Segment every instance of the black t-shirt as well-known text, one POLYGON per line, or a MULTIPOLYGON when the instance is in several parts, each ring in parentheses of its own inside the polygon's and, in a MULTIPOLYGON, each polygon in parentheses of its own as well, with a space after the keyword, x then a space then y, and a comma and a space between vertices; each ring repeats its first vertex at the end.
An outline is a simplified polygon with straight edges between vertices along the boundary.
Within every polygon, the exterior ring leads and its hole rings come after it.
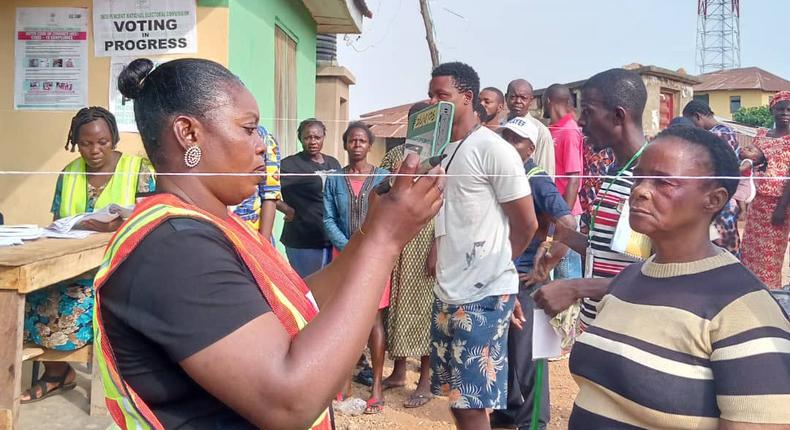
MULTIPOLYGON (((284 223, 281 241, 285 246, 302 249, 314 249, 330 247, 331 243, 325 233, 323 225, 323 180, 316 176, 285 176, 281 177, 281 188, 283 201, 295 210, 295 217, 293 221, 284 223)), ((323 154, 324 163, 317 163, 311 160, 309 154, 303 152, 284 158, 281 162, 280 169, 281 173, 311 173, 323 171, 325 172, 342 169, 338 160, 331 156, 323 154)))
POLYGON ((222 232, 210 224, 187 218, 175 218, 167 221, 149 233, 133 252, 110 277, 102 288, 101 309, 107 336, 113 349, 121 375, 146 403, 166 428, 195 429, 251 429, 255 427, 203 389, 188 376, 178 363, 209 346, 255 318, 271 310, 249 271, 222 232))

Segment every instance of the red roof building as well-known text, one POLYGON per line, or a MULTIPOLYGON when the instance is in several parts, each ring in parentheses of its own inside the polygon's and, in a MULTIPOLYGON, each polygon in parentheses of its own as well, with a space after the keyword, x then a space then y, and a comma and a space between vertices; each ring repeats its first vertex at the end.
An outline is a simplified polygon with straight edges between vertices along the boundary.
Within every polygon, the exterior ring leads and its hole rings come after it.
POLYGON ((708 103, 715 114, 728 119, 732 119, 732 114, 742 108, 764 106, 769 104, 771 98, 776 92, 790 90, 790 81, 757 67, 742 68, 725 70, 703 74, 698 76, 703 82, 694 86, 694 98, 708 103))

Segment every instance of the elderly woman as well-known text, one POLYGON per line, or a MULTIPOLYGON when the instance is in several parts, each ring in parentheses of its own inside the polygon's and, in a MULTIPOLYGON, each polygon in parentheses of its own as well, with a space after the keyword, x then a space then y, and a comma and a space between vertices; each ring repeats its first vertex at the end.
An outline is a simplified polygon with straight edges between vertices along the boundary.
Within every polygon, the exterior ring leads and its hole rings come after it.
MULTIPOLYGON (((373 134, 364 122, 351 122, 342 136, 345 149, 350 163, 342 169, 343 175, 328 176, 324 192, 324 229, 337 252, 344 250, 352 235, 360 229, 368 213, 368 199, 373 188, 385 179, 389 171, 374 166, 366 160, 374 138, 373 134)), ((389 304, 389 282, 379 304, 379 311, 369 337, 373 375, 371 394, 366 413, 379 413, 384 405, 382 378, 385 350, 385 341, 383 317, 383 311, 389 304)))
MULTIPOLYGON (((109 408, 116 423, 123 428, 142 428, 329 429, 332 425, 328 404, 348 377, 368 337, 386 281, 401 248, 435 215, 442 203, 441 177, 399 178, 392 190, 371 206, 367 220, 349 240, 344 251, 332 264, 303 281, 284 261, 270 243, 227 209, 254 193, 264 170, 264 143, 257 131, 260 112, 253 96, 236 76, 219 64, 203 59, 175 59, 154 69, 151 60, 137 58, 119 76, 119 91, 135 102, 135 116, 145 148, 158 171, 197 174, 161 177, 156 189, 161 193, 144 200, 111 241, 96 279, 95 325, 99 359, 109 408), (205 174, 219 172, 238 174, 222 177, 205 174), (312 296, 323 305, 318 315, 312 296), (365 270, 357 270, 359 261, 365 261, 365 270)), ((401 173, 415 173, 418 160, 408 158, 401 173)))
MULTIPOLYGON (((153 191, 155 185, 152 165, 146 159, 133 155, 123 154, 115 149, 120 139, 113 114, 101 107, 87 107, 80 110, 72 119, 66 145, 66 150, 79 151, 80 157, 68 164, 58 179, 51 210, 55 219, 76 215, 101 209, 113 203, 124 206, 133 205, 137 194, 153 191), (95 173, 105 173, 105 175, 91 175, 95 173)), ((93 330, 91 325, 93 305, 93 274, 89 273, 77 280, 61 284, 27 296, 25 327, 26 340, 50 349, 69 351, 81 348, 93 340, 93 330)), ((21 396, 21 403, 33 402, 75 387, 75 373, 66 362, 44 362, 45 371, 43 377, 21 396)), ((77 228, 107 232, 116 230, 121 223, 119 219, 108 224, 88 220, 77 228)))
POLYGON ((571 354, 569 367, 580 388, 569 422, 569 429, 625 429, 650 428, 697 429, 786 429, 790 419, 790 412, 785 403, 790 393, 790 350, 790 322, 762 282, 737 261, 737 257, 709 242, 709 223, 734 195, 738 180, 738 164, 731 148, 711 132, 687 127, 672 127, 659 134, 654 142, 646 147, 636 167, 630 201, 630 227, 650 238, 655 254, 643 262, 626 267, 610 284, 608 293, 601 300, 595 322, 577 339, 571 354))
POLYGON ((747 212, 742 249, 742 262, 751 270, 771 289, 781 288, 782 266, 787 248, 790 231, 790 187, 787 180, 769 178, 790 176, 790 91, 782 91, 773 97, 770 105, 776 128, 760 130, 752 145, 742 149, 741 157, 751 157, 755 159, 756 194, 747 212))

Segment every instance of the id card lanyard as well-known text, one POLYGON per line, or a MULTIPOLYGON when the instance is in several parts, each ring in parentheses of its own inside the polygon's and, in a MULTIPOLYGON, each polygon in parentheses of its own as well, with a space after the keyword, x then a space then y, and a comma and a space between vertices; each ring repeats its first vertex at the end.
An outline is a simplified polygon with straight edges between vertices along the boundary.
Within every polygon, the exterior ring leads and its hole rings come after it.
POLYGON ((631 158, 624 167, 618 170, 613 180, 609 182, 607 187, 604 191, 597 203, 593 211, 591 219, 591 224, 590 226, 588 240, 591 239, 593 232, 598 212, 601 205, 605 197, 607 196, 610 189, 617 180, 625 171, 629 169, 634 162, 639 158, 646 147, 648 143, 645 143, 631 158))

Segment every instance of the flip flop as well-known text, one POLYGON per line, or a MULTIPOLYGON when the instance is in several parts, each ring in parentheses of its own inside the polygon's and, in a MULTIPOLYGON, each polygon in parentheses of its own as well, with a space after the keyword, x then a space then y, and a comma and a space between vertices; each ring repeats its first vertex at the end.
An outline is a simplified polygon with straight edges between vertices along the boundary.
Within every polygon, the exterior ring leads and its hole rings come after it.
POLYGON ((425 405, 433 399, 433 395, 429 395, 413 393, 404 401, 403 406, 405 408, 416 408, 421 407, 425 405))
POLYGON ((73 369, 69 368, 63 375, 57 376, 53 376, 43 375, 39 381, 32 385, 29 391, 30 399, 26 400, 20 400, 21 404, 33 403, 63 392, 76 388, 76 380, 69 383, 64 382, 73 369), (47 383, 54 383, 58 384, 54 388, 47 390, 47 383), (35 389, 40 387, 40 390, 35 389))
POLYGON ((378 414, 383 413, 384 401, 376 398, 371 398, 367 401, 367 405, 364 414, 369 415, 378 414))

